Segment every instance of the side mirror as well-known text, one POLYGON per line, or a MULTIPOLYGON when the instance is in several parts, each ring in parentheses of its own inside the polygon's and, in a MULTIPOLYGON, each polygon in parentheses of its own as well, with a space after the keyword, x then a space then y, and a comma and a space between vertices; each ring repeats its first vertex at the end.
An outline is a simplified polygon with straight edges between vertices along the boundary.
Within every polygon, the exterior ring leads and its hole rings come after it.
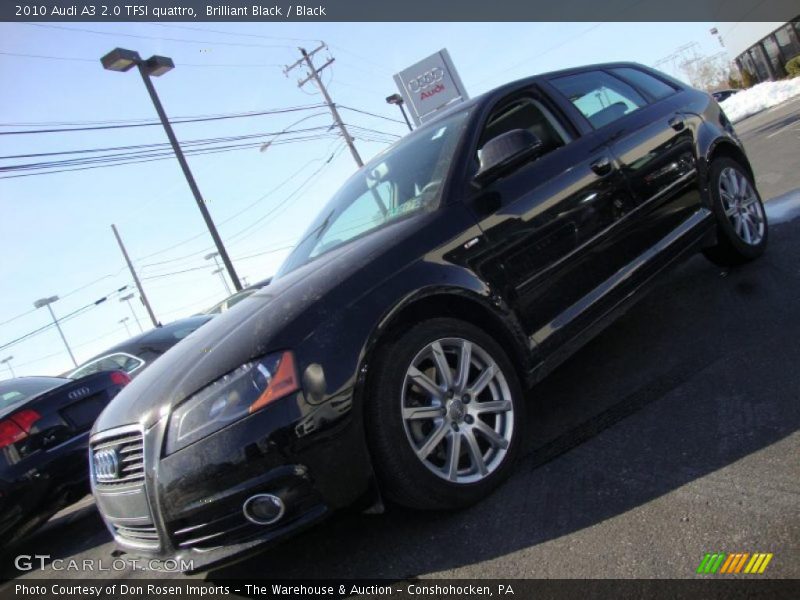
POLYGON ((480 151, 479 155, 480 161, 480 168, 474 179, 475 183, 482 186, 499 177, 509 170, 539 156, 543 148, 543 143, 539 138, 528 130, 520 129, 513 129, 488 141, 480 151))

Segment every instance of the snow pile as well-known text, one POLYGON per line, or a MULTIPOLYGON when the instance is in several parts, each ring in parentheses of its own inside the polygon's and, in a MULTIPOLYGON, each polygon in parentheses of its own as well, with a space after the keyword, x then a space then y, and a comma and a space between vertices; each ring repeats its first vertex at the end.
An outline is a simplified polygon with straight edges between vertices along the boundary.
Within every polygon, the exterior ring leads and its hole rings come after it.
POLYGON ((736 94, 722 102, 721 106, 730 120, 735 122, 753 114, 782 103, 794 97, 800 97, 800 76, 791 79, 773 82, 764 82, 736 94))

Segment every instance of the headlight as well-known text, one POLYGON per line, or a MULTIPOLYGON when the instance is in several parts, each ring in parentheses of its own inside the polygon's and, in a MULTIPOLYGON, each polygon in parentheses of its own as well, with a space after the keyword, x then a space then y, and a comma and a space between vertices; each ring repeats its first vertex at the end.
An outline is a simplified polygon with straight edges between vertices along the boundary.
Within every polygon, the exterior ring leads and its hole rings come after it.
POLYGON ((210 384, 188 399, 172 412, 167 433, 166 453, 170 454, 262 408, 272 402, 299 389, 293 354, 288 351, 271 355, 245 364, 210 384))

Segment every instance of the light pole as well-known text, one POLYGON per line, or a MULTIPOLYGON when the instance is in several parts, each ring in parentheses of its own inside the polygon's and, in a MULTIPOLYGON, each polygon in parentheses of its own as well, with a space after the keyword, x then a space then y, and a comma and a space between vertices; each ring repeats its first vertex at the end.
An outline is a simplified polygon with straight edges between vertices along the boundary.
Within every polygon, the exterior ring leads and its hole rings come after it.
POLYGON ((48 308, 50 314, 54 324, 58 331, 70 357, 75 367, 79 366, 78 365, 58 322, 54 314, 51 304, 60 299, 57 295, 40 299, 34 302, 34 307, 38 309, 44 306, 48 308))
POLYGON ((404 101, 400 94, 396 93, 387 97, 386 98, 386 103, 393 104, 398 106, 408 127, 409 131, 413 131, 413 128, 405 110, 403 105, 404 101))
POLYGON ((112 71, 125 72, 136 66, 138 69, 169 140, 213 240, 236 290, 241 290, 241 285, 232 263, 200 192, 152 82, 150 77, 158 77, 174 68, 174 63, 171 58, 160 56, 153 56, 143 61, 137 52, 120 48, 116 48, 101 58, 101 62, 104 68, 112 71))
POLYGON ((130 319, 129 317, 125 317, 120 320, 119 319, 119 323, 124 325, 126 331, 127 337, 131 337, 130 329, 129 328, 127 323, 130 319))
POLYGON ((133 306, 130 302, 131 299, 135 297, 133 293, 128 294, 120 298, 120 302, 127 302, 136 322, 139 329, 143 334, 143 330, 133 306))
POLYGON ((221 268, 217 259, 218 253, 216 252, 212 252, 204 256, 205 260, 209 260, 213 259, 216 266, 216 270, 212 271, 212 274, 219 274, 226 291, 229 296, 231 295, 231 291, 225 278, 222 267, 221 268))
POLYGON ((6 366, 9 370, 11 374, 12 378, 14 378, 15 374, 12 367, 11 366, 10 361, 15 357, 11 356, 8 356, 7 358, 0 360, 0 364, 5 364, 6 366))

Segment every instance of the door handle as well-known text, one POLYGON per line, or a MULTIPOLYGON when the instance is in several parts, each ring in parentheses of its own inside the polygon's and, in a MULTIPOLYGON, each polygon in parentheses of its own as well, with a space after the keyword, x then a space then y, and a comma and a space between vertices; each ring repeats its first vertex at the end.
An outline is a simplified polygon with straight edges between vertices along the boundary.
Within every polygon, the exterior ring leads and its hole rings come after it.
POLYGON ((610 173, 612 169, 612 163, 610 159, 606 156, 605 156, 598 159, 591 163, 590 167, 597 175, 604 176, 610 173))
POLYGON ((677 115, 671 118, 668 122, 669 126, 676 131, 680 131, 684 129, 685 125, 684 119, 677 115))

